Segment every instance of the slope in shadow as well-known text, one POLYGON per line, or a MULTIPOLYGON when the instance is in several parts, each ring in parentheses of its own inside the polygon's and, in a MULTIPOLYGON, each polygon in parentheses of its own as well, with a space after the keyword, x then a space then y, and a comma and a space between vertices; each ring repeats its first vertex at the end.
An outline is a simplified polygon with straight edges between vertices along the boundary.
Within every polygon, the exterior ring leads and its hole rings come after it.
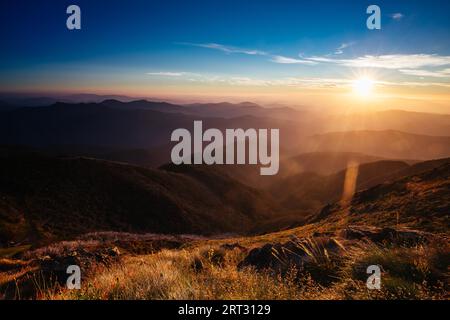
POLYGON ((138 232, 211 234, 228 232, 246 233, 258 222, 274 215, 275 209, 270 196, 246 186, 226 176, 204 170, 154 170, 119 163, 83 158, 54 158, 33 154, 0 157, 0 244, 10 241, 35 243, 52 239, 66 239, 85 232, 107 230, 138 232))

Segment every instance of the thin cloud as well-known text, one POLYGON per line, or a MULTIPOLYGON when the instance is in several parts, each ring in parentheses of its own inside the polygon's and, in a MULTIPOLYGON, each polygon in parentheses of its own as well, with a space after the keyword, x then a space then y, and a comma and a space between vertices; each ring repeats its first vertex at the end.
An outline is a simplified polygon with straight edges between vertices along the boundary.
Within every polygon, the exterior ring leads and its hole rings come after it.
POLYGON ((264 51, 253 49, 246 49, 232 46, 228 46, 216 43, 188 43, 180 43, 178 44, 186 45, 203 48, 211 49, 221 51, 228 54, 243 54, 257 56, 266 56, 270 57, 270 61, 275 63, 282 64, 295 64, 314 65, 318 64, 316 62, 303 59, 292 58, 279 55, 274 55, 264 51))
POLYGON ((283 56, 272 56, 271 61, 280 64, 297 64, 312 65, 316 65, 317 63, 318 62, 301 59, 292 58, 283 56))
POLYGON ((192 76, 197 76, 200 74, 189 72, 171 72, 161 71, 159 72, 147 72, 146 75, 154 76, 171 77, 175 77, 192 76))
MULTIPOLYGON (((295 58, 279 55, 274 55, 264 51, 238 48, 215 43, 202 44, 184 43, 185 45, 189 45, 221 51, 230 54, 237 53, 251 55, 267 56, 271 62, 279 64, 295 64, 312 66, 322 64, 333 64, 340 66, 354 68, 375 68, 395 70, 404 75, 409 76, 444 78, 450 78, 450 68, 444 68, 450 65, 450 56, 444 56, 436 54, 401 54, 379 55, 366 55, 349 59, 344 59, 337 56, 342 53, 345 49, 352 45, 352 43, 343 43, 336 50, 335 55, 304 57, 295 58), (440 66, 442 70, 437 70, 440 66)), ((146 75, 175 78, 180 77, 190 82, 219 83, 233 85, 256 86, 288 86, 311 87, 327 87, 348 86, 349 80, 344 79, 308 78, 259 79, 250 78, 243 76, 233 76, 235 77, 212 75, 205 75, 188 72, 161 71, 159 72, 150 72, 146 75)), ((426 82, 377 82, 378 85, 401 86, 437 86, 450 87, 450 84, 446 83, 432 82, 428 81, 426 82)))
POLYGON ((193 43, 186 42, 182 43, 179 43, 179 44, 191 46, 217 50, 230 54, 236 53, 240 54, 253 55, 267 55, 267 53, 263 51, 260 50, 246 49, 230 46, 228 46, 216 43, 193 43))
POLYGON ((342 44, 338 47, 334 53, 335 55, 339 55, 343 54, 345 49, 352 46, 354 44, 352 43, 344 43, 342 44))
POLYGON ((281 85, 294 87, 315 88, 329 88, 346 87, 351 85, 352 81, 348 79, 340 78, 342 79, 336 78, 302 78, 291 77, 282 79, 274 81, 277 85, 281 85))
MULTIPOLYGON (((281 86, 279 85, 297 87, 301 88, 305 87, 310 88, 347 88, 353 86, 354 80, 343 78, 296 78, 292 77, 290 78, 285 78, 277 80, 268 81, 267 84, 274 85, 281 86)), ((443 87, 450 88, 450 83, 430 82, 422 82, 400 81, 396 82, 384 81, 374 81, 374 86, 384 86, 417 87, 426 87, 430 86, 443 87)))
MULTIPOLYGON (((159 76, 180 77, 184 80, 190 82, 238 86, 274 87, 319 88, 347 88, 352 86, 354 80, 343 78, 331 78, 309 77, 289 77, 274 79, 253 78, 245 76, 208 75, 196 73, 182 72, 152 72, 151 75, 159 76)), ((378 86, 400 86, 417 87, 436 86, 450 88, 450 84, 446 83, 432 82, 422 82, 400 81, 396 82, 382 81, 374 81, 374 84, 378 86)), ((445 69, 444 71, 450 74, 450 69, 445 69)))
POLYGON ((372 68, 395 69, 419 69, 425 67, 436 67, 450 65, 450 56, 442 56, 434 54, 395 54, 393 55, 379 55, 381 56, 367 55, 352 59, 337 59, 326 57, 311 57, 305 59, 316 62, 332 63, 355 68, 372 68))
POLYGON ((398 21, 404 18, 404 14, 400 13, 393 13, 395 14, 391 14, 390 17, 393 19, 398 21))
POLYGON ((148 72, 147 75, 154 76, 159 76, 176 77, 180 77, 185 75, 188 73, 182 72, 148 72))
POLYGON ((271 81, 262 79, 256 79, 248 77, 230 77, 226 82, 231 85, 235 85, 242 86, 240 85, 247 86, 267 86, 272 85, 271 81))
POLYGON ((450 76, 450 68, 447 68, 447 69, 435 71, 424 70, 404 69, 398 70, 404 74, 409 75, 423 77, 428 77, 445 78, 449 78, 450 76))

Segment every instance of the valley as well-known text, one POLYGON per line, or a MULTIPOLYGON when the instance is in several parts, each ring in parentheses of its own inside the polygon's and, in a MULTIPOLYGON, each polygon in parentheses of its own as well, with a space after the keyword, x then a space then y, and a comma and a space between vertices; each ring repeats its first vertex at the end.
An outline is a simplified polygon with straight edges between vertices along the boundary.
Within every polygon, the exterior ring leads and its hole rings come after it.
POLYGON ((447 291, 446 270, 448 266, 449 182, 449 161, 442 165, 358 192, 351 202, 344 203, 339 201, 326 206, 300 226, 280 231, 254 235, 204 237, 183 235, 137 234, 118 232, 96 232, 75 236, 73 240, 53 243, 36 249, 20 248, 8 256, 4 249, 0 249, 0 288, 6 298, 67 299, 232 299, 238 297, 242 299, 373 299, 445 299, 447 291), (78 292, 62 289, 65 270, 58 267, 67 263, 81 265, 88 285, 78 292), (378 292, 368 292, 364 286, 364 266, 370 264, 382 264, 385 290, 378 292), (37 289, 34 285, 38 274, 51 284, 47 289, 37 289), (421 261, 428 269, 418 269, 417 261, 421 261), (405 268, 413 273, 404 273, 405 268))
POLYGON ((346 131, 327 123, 325 118, 297 110, 262 107, 254 104, 198 104, 181 106, 160 102, 107 100, 88 104, 57 103, 49 106, 4 108, 0 114, 0 297, 7 299, 367 299, 445 299, 447 293, 448 235, 450 204, 450 138, 441 132, 450 125, 448 118, 425 114, 403 113, 387 122, 385 118, 398 113, 382 112, 362 127, 359 115, 355 115, 346 131), (194 119, 201 119, 205 128, 266 128, 275 126, 280 129, 280 160, 278 175, 262 176, 258 166, 250 164, 175 164, 170 161, 172 129, 192 125, 194 119), (366 292, 362 268, 369 264, 382 264, 385 281, 383 292, 366 292), (66 264, 80 265, 86 286, 76 293, 64 288, 66 264), (407 132, 395 131, 411 120, 418 125, 407 132), (399 269, 413 270, 411 275, 399 269), (419 262, 425 269, 416 269, 419 262))

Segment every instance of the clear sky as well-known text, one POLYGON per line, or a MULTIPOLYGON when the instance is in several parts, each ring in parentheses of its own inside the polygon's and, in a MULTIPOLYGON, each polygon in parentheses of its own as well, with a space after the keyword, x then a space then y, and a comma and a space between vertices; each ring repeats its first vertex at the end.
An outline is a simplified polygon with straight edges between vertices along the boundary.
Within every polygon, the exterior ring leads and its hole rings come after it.
POLYGON ((0 4, 0 90, 5 92, 78 93, 123 94, 142 97, 164 97, 191 100, 251 100, 317 106, 369 105, 419 109, 450 113, 450 0, 333 1, 205 0, 164 1, 154 0, 42 0, 38 1, 2 0, 0 4), (79 4, 82 14, 82 30, 70 31, 66 28, 66 7, 71 4, 79 4), (366 8, 372 4, 380 5, 382 16, 382 30, 368 30, 366 26, 366 8))

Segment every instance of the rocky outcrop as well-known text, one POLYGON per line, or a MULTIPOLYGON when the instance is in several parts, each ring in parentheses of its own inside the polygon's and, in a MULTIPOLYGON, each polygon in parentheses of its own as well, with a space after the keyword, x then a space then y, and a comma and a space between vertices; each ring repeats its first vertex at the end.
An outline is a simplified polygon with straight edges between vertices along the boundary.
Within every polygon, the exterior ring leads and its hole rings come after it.
POLYGON ((261 247, 251 250, 247 256, 238 266, 239 270, 246 267, 252 267, 259 271, 267 271, 283 275, 293 271, 299 274, 307 272, 319 282, 324 283, 332 282, 335 275, 333 271, 334 266, 339 263, 340 258, 345 248, 337 239, 321 236, 317 237, 299 239, 294 237, 289 241, 285 243, 281 243, 267 244, 261 247))
POLYGON ((266 271, 284 276, 291 270, 294 269, 300 274, 306 272, 310 274, 312 278, 320 283, 329 283, 334 281, 338 275, 336 273, 336 268, 342 261, 345 251, 363 241, 370 242, 381 246, 390 245, 413 246, 422 243, 427 243, 432 239, 432 235, 425 232, 405 229, 379 228, 360 226, 350 226, 336 232, 328 232, 324 233, 316 232, 309 238, 300 238, 293 237, 289 242, 267 244, 261 247, 251 250, 241 263, 238 266, 238 268, 252 267, 259 271, 266 271))
POLYGON ((428 242, 432 238, 431 234, 426 232, 408 229, 380 228, 357 226, 350 226, 338 232, 338 237, 349 240, 368 240, 378 244, 391 244, 408 245, 410 246, 428 242))
POLYGON ((69 252, 63 251, 35 257, 34 259, 26 261, 14 260, 0 260, 0 271, 19 274, 17 278, 0 284, 0 299, 33 299, 38 298, 40 287, 50 287, 54 285, 59 285, 64 287, 68 278, 67 270, 69 266, 75 265, 80 267, 83 279, 91 272, 94 266, 108 266, 119 261, 121 253, 117 247, 108 247, 100 248, 96 247, 94 248, 78 248, 69 252))

